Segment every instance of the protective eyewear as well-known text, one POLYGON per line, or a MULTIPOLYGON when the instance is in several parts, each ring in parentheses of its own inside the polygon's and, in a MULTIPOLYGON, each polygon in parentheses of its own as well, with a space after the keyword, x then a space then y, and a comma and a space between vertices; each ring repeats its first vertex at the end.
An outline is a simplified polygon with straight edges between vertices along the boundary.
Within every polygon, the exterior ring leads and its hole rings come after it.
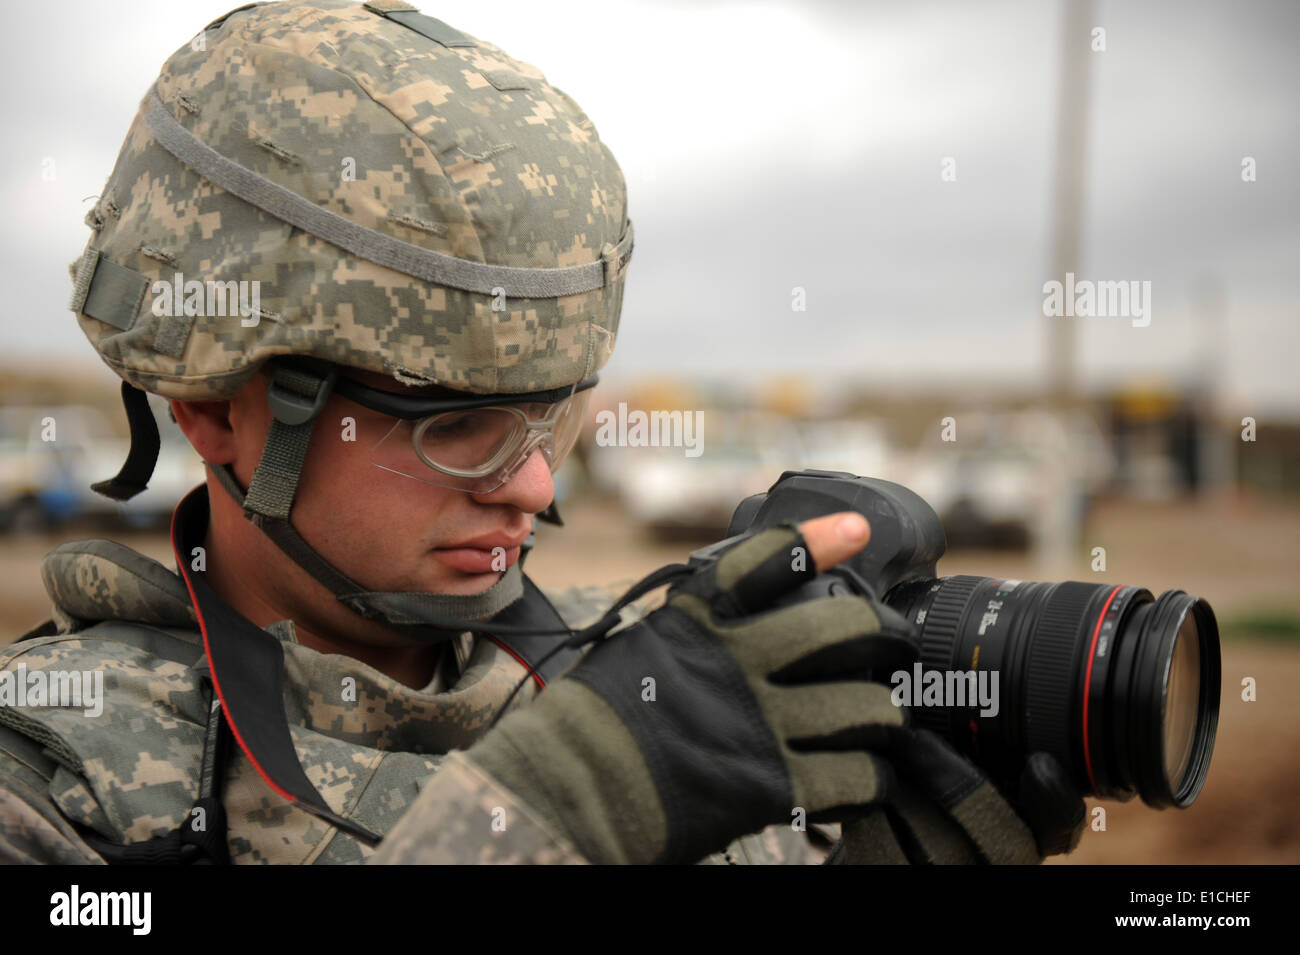
POLYGON ((553 474, 577 443, 596 376, 576 385, 542 392, 448 398, 428 398, 394 393, 373 388, 340 375, 333 391, 371 410, 400 419, 374 446, 370 459, 377 466, 433 485, 486 494, 506 484, 538 448, 542 451, 553 474))

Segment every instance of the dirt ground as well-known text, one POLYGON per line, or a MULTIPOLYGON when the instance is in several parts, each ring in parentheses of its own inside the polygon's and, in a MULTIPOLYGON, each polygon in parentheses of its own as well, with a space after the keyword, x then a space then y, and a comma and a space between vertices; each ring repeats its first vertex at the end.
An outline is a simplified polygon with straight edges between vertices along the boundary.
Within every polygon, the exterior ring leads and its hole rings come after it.
POLYGON ((1195 803, 1187 809, 1154 811, 1137 799, 1127 803, 1088 800, 1089 811, 1098 806, 1106 808, 1105 831, 1086 830, 1077 851, 1066 858, 1075 863, 1292 864, 1300 862, 1300 724, 1297 718, 1297 690, 1300 685, 1300 648, 1254 640, 1230 640, 1223 645, 1223 689, 1216 746, 1204 788, 1195 803), (1243 702, 1240 681, 1247 675, 1256 678, 1257 701, 1243 702))
MULTIPOLYGON (((1189 810, 1153 811, 1140 802, 1088 802, 1106 809, 1105 831, 1086 831, 1079 849, 1063 863, 1300 863, 1300 637, 1263 637, 1241 618, 1259 611, 1300 619, 1300 501, 1222 497, 1213 501, 1159 503, 1109 502, 1093 512, 1076 560, 1063 566, 1036 567, 1024 553, 961 551, 943 559, 941 574, 968 573, 1036 579, 1076 579, 1140 584, 1155 592, 1174 587, 1208 598, 1223 624, 1223 688, 1217 744, 1209 776, 1199 799, 1189 810), (1093 573, 1089 557, 1093 546, 1106 547, 1107 572, 1093 573), (1249 703, 1240 698, 1243 677, 1257 681, 1257 700, 1249 703)), ((528 563, 529 574, 544 587, 629 581, 669 562, 683 560, 693 544, 657 542, 627 525, 614 503, 584 498, 565 507, 565 528, 542 527, 538 549, 528 563)), ((0 539, 0 643, 13 638, 49 615, 39 573, 40 557, 63 540, 108 535, 171 565, 169 548, 164 536, 83 531, 0 539)))

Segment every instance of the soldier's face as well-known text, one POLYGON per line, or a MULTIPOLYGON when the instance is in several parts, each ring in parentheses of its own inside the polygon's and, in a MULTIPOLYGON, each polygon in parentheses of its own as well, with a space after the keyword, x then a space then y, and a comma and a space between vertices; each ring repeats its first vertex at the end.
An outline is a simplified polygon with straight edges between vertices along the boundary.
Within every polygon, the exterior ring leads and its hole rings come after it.
MULTIPOLYGON (((490 493, 476 494, 426 483, 376 466, 370 457, 376 445, 393 427, 396 420, 336 395, 330 396, 315 425, 291 517, 294 526, 319 553, 363 586, 374 590, 469 594, 483 592, 500 578, 500 571, 518 561, 519 547, 532 528, 532 515, 548 507, 555 492, 546 457, 537 450, 509 482, 490 493)), ((238 406, 236 475, 246 487, 260 457, 271 418, 265 395, 265 376, 260 376, 231 403, 238 406)), ((439 389, 404 387, 388 376, 349 370, 349 376, 375 388, 419 395, 439 394, 439 389)))

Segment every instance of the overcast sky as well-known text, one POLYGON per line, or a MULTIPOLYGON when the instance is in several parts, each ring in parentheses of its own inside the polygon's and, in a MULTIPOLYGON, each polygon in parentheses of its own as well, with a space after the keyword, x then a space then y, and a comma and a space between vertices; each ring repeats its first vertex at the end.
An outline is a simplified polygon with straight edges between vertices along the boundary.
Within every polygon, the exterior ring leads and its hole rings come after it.
MULTIPOLYGON (((1042 381, 1046 323, 1042 291, 1051 269, 1050 222, 1061 8, 1052 2, 746 3, 438 0, 424 10, 539 67, 584 107, 626 171, 637 242, 611 378, 659 374, 754 378, 774 372, 806 372, 823 382, 855 374, 865 382, 1042 381), (807 312, 790 311, 793 286, 806 288, 807 312), (956 182, 939 179, 943 156, 957 159, 956 182)), ((1300 414, 1295 364, 1300 357, 1300 109, 1300 3, 1096 2, 1091 21, 1106 29, 1106 51, 1089 55, 1092 88, 1079 278, 1152 282, 1151 323, 1140 329, 1121 319, 1076 319, 1085 383, 1157 378, 1177 382, 1209 365, 1219 368, 1224 404, 1245 414, 1300 414), (1223 292, 1222 329, 1214 335, 1194 304, 1203 286, 1223 292), (1257 160, 1257 182, 1240 179, 1244 156, 1257 160)), ((105 376, 67 309, 67 267, 86 244, 85 199, 100 192, 141 97, 168 55, 235 0, 67 1, 7 6, 0 83, 6 147, 0 158, 0 266, 5 292, 3 361, 87 369, 105 376), (55 160, 55 181, 40 178, 45 158, 55 160)))

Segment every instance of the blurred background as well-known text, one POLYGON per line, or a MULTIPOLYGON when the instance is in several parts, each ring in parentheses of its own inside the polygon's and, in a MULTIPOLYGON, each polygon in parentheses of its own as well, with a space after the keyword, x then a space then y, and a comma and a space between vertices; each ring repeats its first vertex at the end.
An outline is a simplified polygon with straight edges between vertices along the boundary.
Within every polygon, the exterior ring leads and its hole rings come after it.
MULTIPOLYGON (((616 351, 595 395, 583 444, 556 478, 566 527, 543 527, 528 571, 545 587, 630 580, 722 535, 735 504, 795 467, 838 469, 900 481, 928 499, 944 520, 951 546, 939 572, 1122 583, 1187 590, 1212 602, 1223 630, 1223 693, 1216 758, 1200 800, 1186 812, 1107 802, 1107 830, 1089 832, 1068 862, 1300 863, 1300 385, 1300 179, 1297 175, 1300 7, 1288 2, 796 2, 443 3, 424 11, 533 63, 582 104, 625 169, 637 239, 616 351), (1046 316, 1044 284, 1077 280, 1150 283, 1145 316, 1046 316), (678 412, 694 429, 666 448, 597 441, 598 425, 635 412, 678 412), (1257 701, 1241 700, 1242 678, 1257 680, 1257 701)), ((89 236, 82 219, 108 174, 137 105, 164 59, 232 2, 91 3, 63 3, 57 24, 37 4, 13 8, 0 69, 7 147, 0 159, 0 269, 6 292, 0 386, 0 641, 14 638, 49 614, 38 562, 56 543, 78 536, 112 536, 171 564, 163 529, 175 501, 203 476, 197 460, 160 407, 165 449, 149 491, 126 506, 93 496, 87 484, 116 473, 127 447, 115 376, 98 362, 67 310, 68 269, 89 236)))

